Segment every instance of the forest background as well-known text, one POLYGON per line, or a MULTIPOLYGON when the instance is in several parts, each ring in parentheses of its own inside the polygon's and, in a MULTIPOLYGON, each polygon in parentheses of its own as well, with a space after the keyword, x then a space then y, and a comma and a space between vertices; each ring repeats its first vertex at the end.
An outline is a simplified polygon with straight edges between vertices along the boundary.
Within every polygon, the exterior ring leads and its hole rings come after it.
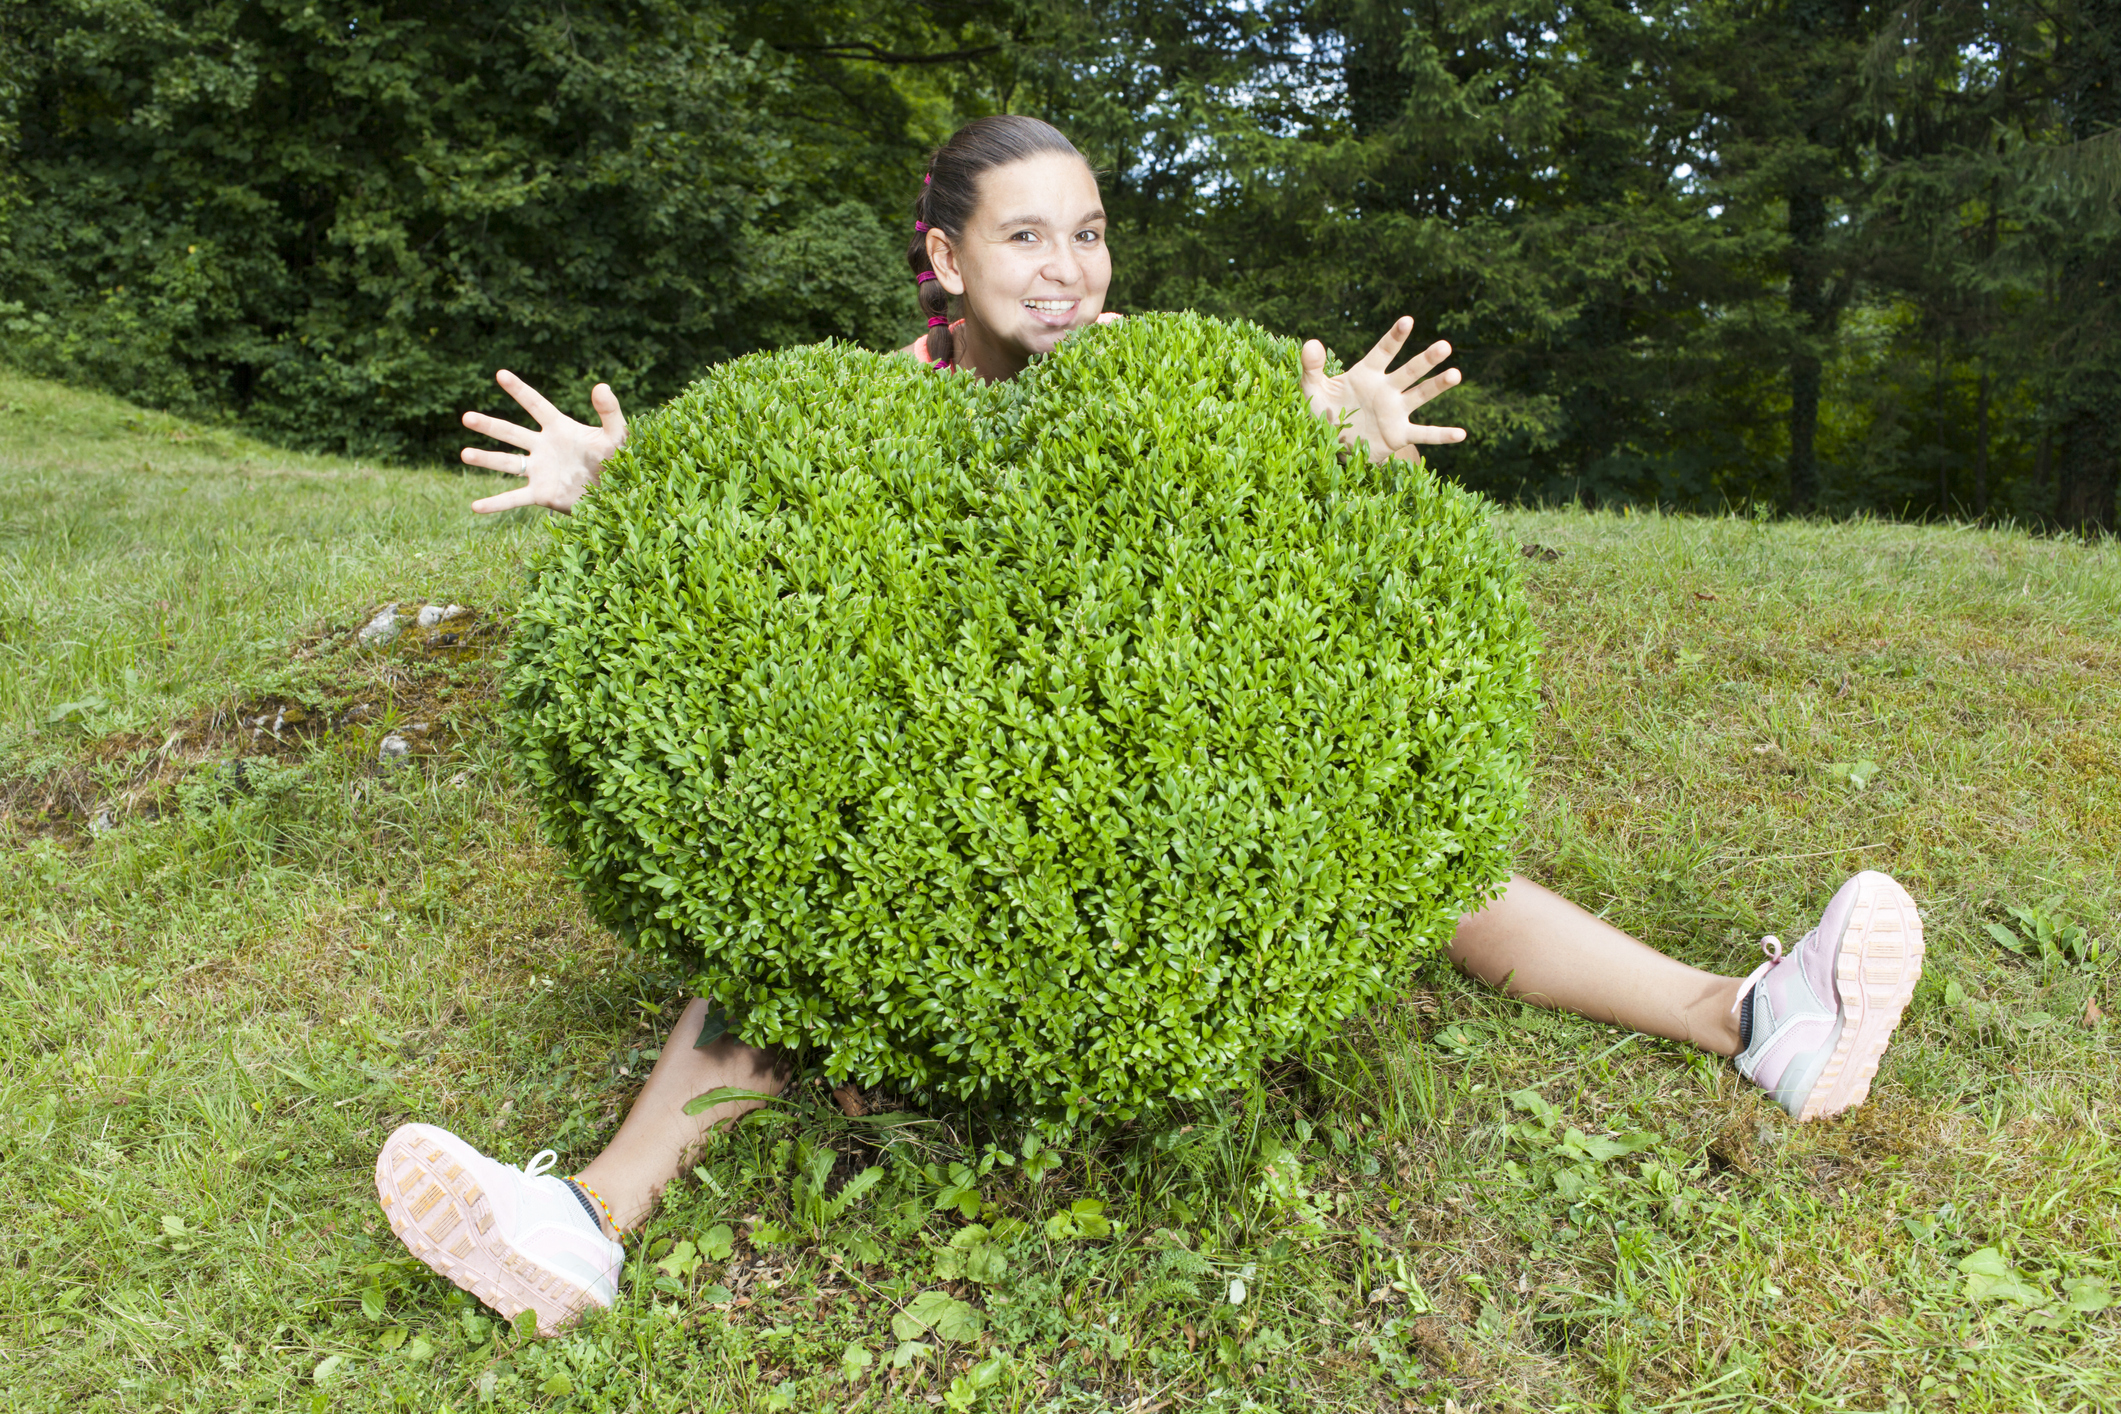
POLYGON ((997 110, 1041 115, 1067 131, 1104 174, 1121 309, 1189 307, 1314 337, 1352 358, 1400 312, 1455 344, 1469 380, 1448 411, 1476 434, 1438 464, 1469 486, 1523 501, 1997 518, 2075 529, 2113 528, 2121 435, 2121 183, 2121 0, 1533 0, 899 0, 493 0, 0 0, 0 355, 23 369, 309 448, 407 462, 451 456, 462 408, 498 405, 491 371, 511 366, 573 406, 603 377, 636 409, 667 397, 717 359, 833 335, 885 349, 918 333, 904 253, 925 153, 965 119, 997 110))

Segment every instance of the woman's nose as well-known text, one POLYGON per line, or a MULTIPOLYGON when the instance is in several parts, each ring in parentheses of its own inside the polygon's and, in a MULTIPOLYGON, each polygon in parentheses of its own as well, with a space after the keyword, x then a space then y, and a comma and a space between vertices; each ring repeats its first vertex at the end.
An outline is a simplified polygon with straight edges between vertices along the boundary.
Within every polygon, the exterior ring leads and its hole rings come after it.
POLYGON ((1083 265, 1078 253, 1069 246, 1065 246, 1048 259, 1041 272, 1044 277, 1062 286, 1071 286, 1081 282, 1083 271, 1083 265))

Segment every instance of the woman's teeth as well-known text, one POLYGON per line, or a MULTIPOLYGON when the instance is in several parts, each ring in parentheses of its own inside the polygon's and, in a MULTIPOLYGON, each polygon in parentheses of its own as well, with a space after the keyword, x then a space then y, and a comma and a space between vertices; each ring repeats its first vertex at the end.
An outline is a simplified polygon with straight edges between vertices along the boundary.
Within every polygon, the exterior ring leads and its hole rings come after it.
POLYGON ((1073 308, 1077 301, 1071 300, 1027 300, 1023 302, 1026 307, 1045 312, 1065 312, 1073 308))

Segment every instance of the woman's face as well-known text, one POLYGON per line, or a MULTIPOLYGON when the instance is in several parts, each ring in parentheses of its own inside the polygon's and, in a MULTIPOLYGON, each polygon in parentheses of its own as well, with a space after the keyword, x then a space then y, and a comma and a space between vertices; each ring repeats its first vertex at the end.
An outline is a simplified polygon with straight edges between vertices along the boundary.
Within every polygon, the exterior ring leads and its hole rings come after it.
POLYGON ((931 262, 944 289, 963 298, 966 321, 1007 351, 1026 357, 1050 352, 1068 333, 1095 322, 1110 284, 1111 264, 1105 241, 1106 222, 1094 175, 1080 157, 1052 152, 990 169, 981 176, 976 210, 955 242, 938 230, 928 234, 931 262))

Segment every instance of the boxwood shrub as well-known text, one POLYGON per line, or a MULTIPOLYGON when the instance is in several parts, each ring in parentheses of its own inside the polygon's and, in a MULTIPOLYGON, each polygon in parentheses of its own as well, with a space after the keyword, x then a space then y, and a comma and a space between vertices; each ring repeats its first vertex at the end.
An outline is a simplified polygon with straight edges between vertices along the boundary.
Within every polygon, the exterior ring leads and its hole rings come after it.
POLYGON ((1056 1118, 1117 1117, 1228 1085, 1391 994, 1505 878, 1525 792, 1536 648, 1514 563, 1477 499, 1412 464, 1345 457, 1298 392, 1296 347, 1254 327, 1160 314, 1083 332, 1013 381, 991 385, 835 344, 755 355, 719 367, 651 416, 539 556, 510 661, 511 728, 548 821, 598 916, 632 944, 696 959, 701 982, 750 1043, 804 1048, 832 1076, 1025 1103, 1056 1118))

